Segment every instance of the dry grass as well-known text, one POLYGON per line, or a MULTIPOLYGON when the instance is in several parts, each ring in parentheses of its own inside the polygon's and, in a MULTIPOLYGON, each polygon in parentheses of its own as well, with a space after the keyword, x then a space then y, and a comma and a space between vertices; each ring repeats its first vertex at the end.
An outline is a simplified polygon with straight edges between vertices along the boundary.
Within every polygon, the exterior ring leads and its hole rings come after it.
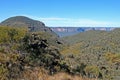
POLYGON ((53 75, 55 76, 49 76, 49 78, 45 80, 93 80, 91 79, 83 78, 79 76, 72 76, 68 74, 64 73, 59 73, 57 74, 53 75))
POLYGON ((25 72, 24 71, 23 78, 24 79, 17 79, 20 80, 96 80, 98 79, 93 79, 83 78, 79 76, 73 76, 63 72, 60 72, 54 75, 49 75, 48 76, 47 71, 43 70, 45 69, 36 68, 33 70, 29 70, 25 72))

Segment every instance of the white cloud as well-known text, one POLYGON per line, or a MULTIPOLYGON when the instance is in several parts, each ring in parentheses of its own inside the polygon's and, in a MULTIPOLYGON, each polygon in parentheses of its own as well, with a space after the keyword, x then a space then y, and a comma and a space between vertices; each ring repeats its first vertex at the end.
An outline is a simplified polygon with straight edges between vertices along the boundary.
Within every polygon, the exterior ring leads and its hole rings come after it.
POLYGON ((78 19, 64 18, 58 18, 54 17, 56 18, 52 17, 50 18, 41 18, 37 19, 40 20, 44 22, 47 26, 54 26, 52 27, 57 26, 67 26, 71 27, 69 26, 74 27, 82 27, 80 26, 85 27, 116 27, 117 25, 117 28, 119 24, 120 26, 120 24, 114 22, 110 22, 104 21, 106 22, 102 21, 98 21, 87 19, 78 19))
POLYGON ((62 26, 63 27, 67 26, 68 27, 119 27, 120 25, 119 23, 104 21, 99 21, 88 19, 77 19, 67 18, 53 17, 42 17, 28 16, 27 14, 27 16, 37 20, 39 20, 45 23, 47 26, 58 27, 62 26))

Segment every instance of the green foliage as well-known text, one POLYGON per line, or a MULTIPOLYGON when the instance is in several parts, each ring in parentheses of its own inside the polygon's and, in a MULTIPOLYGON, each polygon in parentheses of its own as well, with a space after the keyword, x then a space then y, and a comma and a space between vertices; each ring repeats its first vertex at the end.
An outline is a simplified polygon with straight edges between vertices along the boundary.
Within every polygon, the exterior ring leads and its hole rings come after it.
POLYGON ((21 66, 21 61, 20 61, 17 59, 21 56, 19 55, 17 50, 20 45, 20 42, 21 40, 25 35, 27 31, 27 29, 20 28, 6 27, 1 26, 0 29, 0 80, 13 80, 19 76, 19 72, 20 73, 22 72, 20 68, 21 66))
POLYGON ((0 64, 0 80, 6 80, 8 78, 6 78, 8 71, 7 73, 7 68, 4 66, 6 65, 0 64))
POLYGON ((67 63, 69 64, 70 62, 73 66, 75 70, 76 69, 75 67, 79 64, 83 63, 87 66, 89 67, 90 65, 95 66, 96 64, 98 68, 103 79, 109 79, 107 78, 112 79, 110 78, 117 79, 115 78, 119 76, 118 72, 119 74, 120 70, 120 53, 119 55, 120 51, 120 44, 119 46, 120 40, 120 29, 117 29, 109 32, 101 31, 89 31, 81 33, 76 35, 65 37, 62 39, 67 40, 65 41, 69 43, 69 46, 67 46, 62 50, 61 51, 62 54, 66 56, 66 58, 65 58, 67 63), (73 58, 69 58, 69 54, 70 56, 71 54, 75 57, 73 58))
POLYGON ((4 27, 0 27, 0 79, 7 80, 7 79, 12 80, 22 79, 23 74, 22 72, 28 71, 32 71, 36 67, 43 68, 49 71, 50 75, 60 71, 63 71, 73 75, 78 75, 87 77, 92 78, 100 78, 104 80, 115 79, 119 76, 120 68, 120 44, 119 46, 120 41, 118 33, 120 33, 119 30, 117 32, 113 31, 112 32, 96 31, 84 33, 80 34, 80 36, 78 40, 76 37, 71 39, 71 44, 68 46, 64 46, 62 40, 61 40, 57 37, 49 33, 43 32, 30 32, 26 33, 27 31, 26 29, 20 28, 4 27))
POLYGON ((98 78, 99 76, 100 71, 98 67, 96 66, 86 66, 85 71, 87 75, 87 76, 92 78, 93 77, 98 78))
POLYGON ((107 54, 106 52, 105 57, 110 63, 115 63, 113 64, 120 63, 120 54, 108 53, 107 54))
POLYGON ((39 34, 37 33, 33 33, 31 34, 26 35, 23 39, 23 42, 21 47, 23 51, 27 52, 29 54, 27 54, 29 62, 31 63, 29 64, 36 66, 34 65, 39 66, 43 66, 51 72, 49 73, 53 73, 60 70, 55 70, 59 68, 55 68, 60 66, 57 65, 59 65, 59 61, 61 60, 61 55, 58 50, 58 49, 53 46, 55 45, 50 44, 49 41, 50 37, 48 40, 45 36, 44 38, 42 33, 42 37, 40 33, 39 34))
POLYGON ((0 80, 15 80, 15 77, 17 79, 20 75, 20 73, 22 73, 21 67, 24 66, 20 64, 23 63, 19 60, 20 56, 18 53, 5 53, 7 52, 3 53, 5 52, 0 52, 0 80))
POLYGON ((18 41, 23 37, 24 37, 27 31, 26 29, 20 28, 4 27, 0 27, 0 43, 9 43, 13 41, 17 42, 18 41))

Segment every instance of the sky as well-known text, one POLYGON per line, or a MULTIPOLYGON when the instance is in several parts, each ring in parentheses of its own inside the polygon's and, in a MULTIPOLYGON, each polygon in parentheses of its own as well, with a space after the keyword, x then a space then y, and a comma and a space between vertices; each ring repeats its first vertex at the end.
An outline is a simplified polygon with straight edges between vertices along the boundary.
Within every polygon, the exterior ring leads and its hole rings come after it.
POLYGON ((13 16, 26 16, 36 20, 38 20, 43 22, 47 25, 45 26, 56 27, 120 27, 120 0, 0 0, 0 22, 1 22, 6 19, 13 16))

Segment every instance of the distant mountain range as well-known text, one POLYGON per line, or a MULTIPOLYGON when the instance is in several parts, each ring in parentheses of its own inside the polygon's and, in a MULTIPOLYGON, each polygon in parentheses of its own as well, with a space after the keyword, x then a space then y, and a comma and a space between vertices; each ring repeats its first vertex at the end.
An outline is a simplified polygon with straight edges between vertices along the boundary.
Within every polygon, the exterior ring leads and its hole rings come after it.
POLYGON ((73 35, 78 33, 87 31, 92 30, 99 30, 106 31, 110 31, 116 28, 112 27, 51 27, 51 29, 61 37, 73 35))
POLYGON ((110 27, 49 27, 45 26, 45 24, 43 22, 35 20, 32 19, 24 16, 13 16, 15 17, 11 17, 5 20, 0 23, 0 26, 4 26, 15 27, 27 27, 30 32, 39 32, 39 31, 52 33, 54 35, 58 36, 59 35, 60 37, 68 36, 73 35, 78 33, 87 31, 92 30, 99 30, 110 31, 116 28, 110 27), (58 35, 57 35, 55 34, 59 34, 58 35))

